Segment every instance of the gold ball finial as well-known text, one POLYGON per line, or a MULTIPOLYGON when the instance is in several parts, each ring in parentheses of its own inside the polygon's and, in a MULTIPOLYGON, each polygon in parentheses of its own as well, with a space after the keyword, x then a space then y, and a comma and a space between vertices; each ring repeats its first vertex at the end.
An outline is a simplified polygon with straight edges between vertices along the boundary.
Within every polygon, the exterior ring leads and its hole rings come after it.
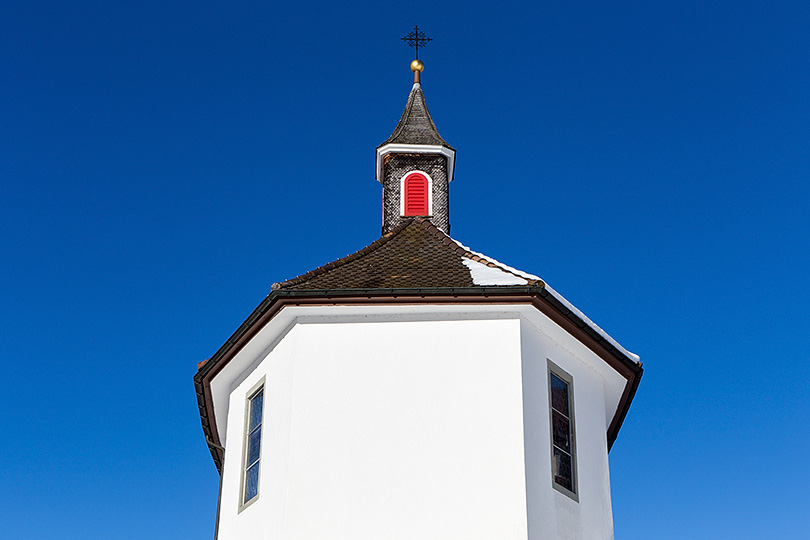
POLYGON ((424 64, 420 59, 416 59, 411 62, 410 67, 411 71, 415 72, 422 72, 424 68, 424 64))

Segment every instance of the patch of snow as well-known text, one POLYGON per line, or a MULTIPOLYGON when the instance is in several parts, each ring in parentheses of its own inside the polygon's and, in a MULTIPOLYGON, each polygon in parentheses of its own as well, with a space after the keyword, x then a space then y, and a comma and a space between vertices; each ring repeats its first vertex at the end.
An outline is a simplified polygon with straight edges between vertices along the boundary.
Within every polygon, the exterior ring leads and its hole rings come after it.
POLYGON ((504 270, 518 275, 528 280, 539 280, 545 282, 541 278, 535 275, 525 272, 519 270, 502 263, 493 258, 473 250, 456 240, 451 238, 451 240, 463 249, 492 263, 500 267, 504 270))
POLYGON ((504 271, 499 268, 491 267, 464 257, 461 262, 469 269, 474 284, 483 286, 490 285, 528 285, 528 280, 504 271))
POLYGON ((552 288, 546 283, 545 288, 548 292, 586 323, 585 324, 591 328, 620 351, 633 361, 638 362, 640 358, 638 355, 629 351, 622 346, 608 334, 591 320, 581 311, 572 304, 559 293, 552 288))
POLYGON ((496 269, 466 258, 462 262, 470 269, 473 281, 477 285, 524 285, 528 283, 520 278, 527 280, 541 280, 545 285, 545 289, 555 298, 584 322, 589 327, 595 331, 618 350, 632 360, 638 363, 640 356, 631 352, 622 346, 606 332, 597 325, 582 312, 538 276, 513 268, 483 254, 474 251, 456 240, 451 238, 459 247, 500 267, 502 270, 496 269))

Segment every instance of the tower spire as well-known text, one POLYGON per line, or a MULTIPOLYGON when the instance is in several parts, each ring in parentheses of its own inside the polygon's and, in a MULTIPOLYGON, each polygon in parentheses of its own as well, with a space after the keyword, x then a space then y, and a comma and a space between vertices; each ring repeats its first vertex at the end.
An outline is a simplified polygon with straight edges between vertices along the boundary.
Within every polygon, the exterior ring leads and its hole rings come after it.
POLYGON ((453 178, 455 151, 440 135, 428 111, 420 81, 420 75, 425 65, 418 58, 418 49, 431 40, 417 28, 401 39, 417 49, 417 58, 412 61, 410 67, 414 74, 414 83, 401 117, 391 136, 378 147, 376 153, 376 178, 383 186, 383 234, 390 232, 404 219, 423 216, 444 233, 449 233, 449 183, 453 178))

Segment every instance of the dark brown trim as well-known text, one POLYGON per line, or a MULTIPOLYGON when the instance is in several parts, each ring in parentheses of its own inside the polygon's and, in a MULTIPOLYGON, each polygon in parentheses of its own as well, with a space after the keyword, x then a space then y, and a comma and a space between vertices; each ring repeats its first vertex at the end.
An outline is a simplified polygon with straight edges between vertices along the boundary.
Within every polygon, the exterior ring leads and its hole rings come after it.
POLYGON ((436 305, 465 304, 519 304, 532 305, 595 353, 627 380, 618 408, 607 431, 608 450, 612 446, 633 398, 643 371, 641 365, 621 352, 541 286, 515 287, 491 286, 490 287, 405 289, 293 290, 283 289, 272 292, 213 356, 201 366, 194 378, 203 429, 207 439, 212 442, 209 447, 217 469, 221 472, 223 453, 215 424, 210 382, 225 366, 278 312, 286 306, 373 305, 431 304, 436 305))
POLYGON ((626 415, 643 373, 641 365, 629 358, 606 340, 549 293, 547 289, 543 289, 540 297, 535 299, 533 303, 538 309, 604 360, 615 370, 627 380, 619 405, 607 431, 607 442, 609 451, 618 436, 619 430, 626 415))
POLYGON ((218 536, 220 521, 221 511, 222 497, 221 499, 224 477, 221 473, 220 478, 218 496, 217 509, 215 525, 215 533, 214 540, 218 540, 218 536))

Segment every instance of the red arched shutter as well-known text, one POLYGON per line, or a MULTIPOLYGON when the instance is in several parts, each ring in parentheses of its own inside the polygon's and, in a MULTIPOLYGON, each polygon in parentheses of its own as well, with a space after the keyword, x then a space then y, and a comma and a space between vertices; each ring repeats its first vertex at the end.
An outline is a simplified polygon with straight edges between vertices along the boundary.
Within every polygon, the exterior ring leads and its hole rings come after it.
POLYGON ((427 178, 423 174, 417 173, 412 173, 405 178, 404 185, 404 216, 422 216, 429 215, 429 210, 428 199, 429 195, 427 178))

